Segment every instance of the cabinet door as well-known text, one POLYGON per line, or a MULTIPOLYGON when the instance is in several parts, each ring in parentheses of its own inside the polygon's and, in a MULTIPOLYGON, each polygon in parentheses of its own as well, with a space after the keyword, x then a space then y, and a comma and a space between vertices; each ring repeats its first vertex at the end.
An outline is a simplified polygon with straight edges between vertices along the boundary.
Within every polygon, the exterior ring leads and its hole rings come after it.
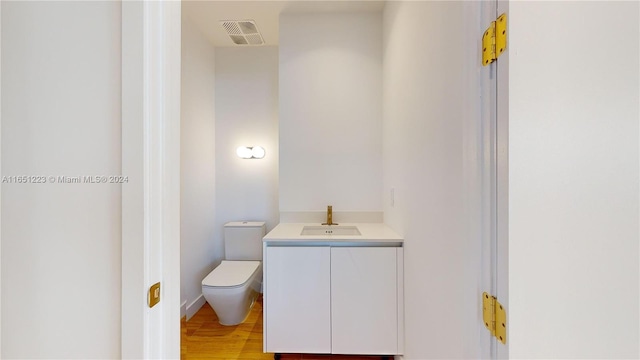
POLYGON ((332 298, 331 302, 332 322, 332 352, 336 354, 398 354, 398 318, 397 261, 396 248, 375 247, 371 248, 363 247, 338 247, 331 249, 331 288, 332 298))
POLYGON ((265 335, 265 352, 292 353, 331 353, 330 268, 330 247, 271 247, 267 246, 265 260, 265 335))

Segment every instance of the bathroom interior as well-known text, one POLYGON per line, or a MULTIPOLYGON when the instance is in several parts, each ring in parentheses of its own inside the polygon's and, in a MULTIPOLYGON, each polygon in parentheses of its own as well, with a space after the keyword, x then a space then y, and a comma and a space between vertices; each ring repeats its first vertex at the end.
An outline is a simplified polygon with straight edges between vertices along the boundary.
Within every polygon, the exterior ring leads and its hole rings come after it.
MULTIPOLYGON (((131 75, 126 66, 139 64, 156 47, 129 46, 142 43, 150 29, 130 24, 159 23, 167 11, 143 18, 143 2, 2 1, 2 175, 137 175, 128 186, 95 184, 2 184, 1 358, 177 358, 179 310, 196 323, 203 308, 202 281, 225 258, 224 223, 263 220, 269 233, 297 213, 312 213, 304 221, 320 226, 332 204, 333 220, 341 226, 351 221, 363 231, 364 218, 349 219, 355 213, 370 215, 403 237, 404 359, 491 358, 484 341, 490 337, 481 322, 480 295, 487 289, 483 269, 484 169, 489 144, 480 89, 484 75, 508 63, 508 358, 638 358, 638 2, 508 2, 509 44, 496 66, 480 67, 480 38, 491 18, 478 8, 489 1, 390 1, 375 9, 345 9, 345 2, 301 3, 254 2, 249 9, 277 6, 277 33, 269 33, 269 22, 247 8, 230 14, 214 7, 224 2, 184 3, 181 212, 182 252, 172 230, 170 250, 163 255, 183 258, 181 275, 171 259, 171 275, 146 283, 143 266, 146 217, 158 213, 143 210, 143 127, 160 104, 142 97, 152 86, 144 66, 131 75), (267 44, 253 47, 216 46, 206 35, 220 20, 254 19, 267 44), (167 300, 148 310, 147 287, 162 279, 167 300), (263 159, 241 159, 235 154, 239 145, 260 146, 266 150, 263 159), (170 332, 142 314, 168 310, 175 328, 170 332), (151 336, 155 345, 148 347, 142 336, 151 336), (141 96, 129 99, 127 89, 141 96)), ((207 335, 198 347, 217 343, 213 335, 260 331, 259 314, 250 314, 242 326, 226 327, 207 335)), ((240 353, 223 354, 224 346, 200 358, 240 358, 240 353)), ((261 334, 243 342, 262 357, 261 334)), ((201 331, 215 322, 212 309, 202 322, 201 331)), ((146 70, 165 57, 152 55, 146 70)), ((152 31, 150 40, 165 34, 161 27, 152 31)), ((268 287, 261 301, 268 306, 268 287)))
MULTIPOLYGON (((457 339, 443 339, 425 348, 421 323, 442 315, 439 308, 454 306, 461 310, 449 320, 458 325, 466 322, 470 333, 477 332, 475 303, 463 300, 474 295, 483 280, 479 275, 481 244, 466 241, 463 234, 481 228, 469 213, 480 214, 482 172, 477 169, 478 156, 482 151, 480 125, 472 120, 482 106, 476 98, 480 76, 464 69, 478 69, 472 55, 479 52, 478 45, 466 30, 480 23, 481 6, 462 2, 306 1, 182 1, 181 168, 181 274, 182 358, 308 358, 352 355, 346 358, 401 358, 404 351, 433 356, 468 356, 484 350, 456 349, 457 339), (309 294, 295 321, 273 327, 287 338, 306 333, 291 347, 268 346, 263 337, 263 304, 268 295, 258 296, 243 323, 227 327, 205 299, 212 276, 223 282, 227 280, 221 269, 240 262, 222 260, 263 260, 262 236, 275 230, 286 239, 282 225, 295 224, 320 225, 333 222, 352 225, 361 236, 332 234, 332 240, 367 238, 373 249, 389 251, 389 271, 375 275, 377 279, 387 278, 392 287, 393 316, 384 317, 367 297, 349 296, 360 304, 370 328, 394 330, 378 336, 392 337, 393 349, 339 350, 335 329, 318 335, 311 330, 344 319, 326 304, 309 294), (229 255, 229 239, 255 239, 261 253, 246 258, 229 255), (448 15, 457 27, 448 40, 428 35, 439 33, 448 15), (445 301, 428 295, 432 286, 453 297, 445 301), (448 47, 448 58, 431 52, 431 48, 448 47), (447 272, 449 280, 423 275, 447 272), (323 336, 329 346, 315 346, 323 336), (255 157, 247 147, 264 151, 255 157), (316 338, 305 348, 306 337, 316 338), (370 243, 379 235, 380 244, 370 243)), ((252 265, 238 284, 262 278, 263 264, 252 265)), ((320 285, 312 281, 294 283, 289 290, 301 293, 320 285)), ((349 247, 331 247, 331 269, 335 269, 334 253, 349 247)), ((358 342, 347 332, 348 343, 358 342)), ((271 309, 281 305, 270 299, 271 309)), ((291 258, 280 254, 282 264, 291 258)), ((321 235, 310 239, 331 239, 321 235)))

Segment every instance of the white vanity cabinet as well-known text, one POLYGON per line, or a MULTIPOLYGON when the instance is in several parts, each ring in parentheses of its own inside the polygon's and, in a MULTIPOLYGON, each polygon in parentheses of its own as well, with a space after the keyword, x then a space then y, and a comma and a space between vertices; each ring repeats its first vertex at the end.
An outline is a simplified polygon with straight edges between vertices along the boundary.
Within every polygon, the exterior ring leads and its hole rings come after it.
POLYGON ((403 310, 402 306, 403 248, 396 244, 385 246, 360 246, 356 243, 330 243, 324 244, 279 244, 272 246, 266 243, 264 254, 264 329, 264 352, 285 353, 312 353, 392 355, 402 353, 403 310))
POLYGON ((403 248, 385 247, 332 247, 331 252, 331 326, 332 354, 398 354, 398 253, 403 248))
POLYGON ((331 343, 330 262, 330 247, 291 247, 267 246, 264 252, 264 301, 265 309, 264 318, 266 351, 277 353, 331 353, 331 343))

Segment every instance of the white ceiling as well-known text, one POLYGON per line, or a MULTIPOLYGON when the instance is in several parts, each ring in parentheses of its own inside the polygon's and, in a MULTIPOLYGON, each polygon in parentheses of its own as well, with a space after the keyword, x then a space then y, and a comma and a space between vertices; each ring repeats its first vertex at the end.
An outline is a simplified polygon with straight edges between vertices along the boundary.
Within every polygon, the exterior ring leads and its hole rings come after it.
POLYGON ((345 12, 381 12, 384 6, 384 1, 373 0, 357 1, 332 0, 322 1, 297 0, 281 1, 246 1, 242 0, 230 1, 214 1, 182 1, 182 8, 183 16, 190 18, 197 27, 207 36, 214 46, 235 46, 219 23, 220 20, 254 20, 265 41, 265 45, 270 46, 278 45, 279 15, 283 13, 310 13, 345 12))

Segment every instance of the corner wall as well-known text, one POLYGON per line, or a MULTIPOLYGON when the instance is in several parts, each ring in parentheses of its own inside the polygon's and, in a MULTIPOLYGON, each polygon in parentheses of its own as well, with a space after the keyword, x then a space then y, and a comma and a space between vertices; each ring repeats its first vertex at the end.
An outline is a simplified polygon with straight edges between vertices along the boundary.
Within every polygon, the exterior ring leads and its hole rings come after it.
POLYGON ((214 249, 215 189, 215 65, 215 49, 187 16, 183 14, 182 29, 182 73, 181 96, 181 270, 181 302, 186 304, 186 314, 189 319, 204 303, 202 295, 201 281, 212 270, 214 259, 221 254, 214 249))
POLYGON ((216 194, 215 205, 217 210, 214 225, 214 252, 216 266, 224 257, 224 247, 223 228, 225 223, 232 221, 266 221, 266 230, 269 231, 279 223, 278 202, 278 166, 279 162, 278 129, 278 47, 263 46, 259 47, 216 47, 215 72, 216 102, 216 194), (267 151, 264 159, 241 159, 235 154, 238 146, 262 146, 267 151))
POLYGON ((480 50, 475 34, 479 34, 479 4, 471 2, 388 2, 384 10, 383 115, 384 222, 404 236, 405 316, 405 359, 479 358, 485 356, 489 343, 482 324, 480 309, 482 252, 479 228, 480 208, 468 199, 477 195, 480 180, 479 165, 480 142, 478 124, 480 120, 478 71, 480 50))

